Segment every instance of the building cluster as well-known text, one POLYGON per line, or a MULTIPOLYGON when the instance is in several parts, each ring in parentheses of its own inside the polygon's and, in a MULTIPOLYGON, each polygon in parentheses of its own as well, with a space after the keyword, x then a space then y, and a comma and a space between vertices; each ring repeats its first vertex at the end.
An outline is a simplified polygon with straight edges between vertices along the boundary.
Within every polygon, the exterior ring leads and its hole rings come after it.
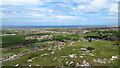
POLYGON ((59 33, 57 34, 61 33, 64 34, 65 33, 69 33, 71 32, 63 31, 51 31, 45 30, 33 29, 29 30, 26 29, 21 31, 16 31, 12 33, 19 34, 33 34, 46 33, 59 33))
POLYGON ((56 41, 48 41, 44 43, 49 43, 57 45, 64 45, 65 43, 64 42, 56 41))
POLYGON ((112 63, 113 60, 118 59, 118 56, 112 56, 111 58, 107 59, 106 58, 102 59, 94 59, 92 60, 96 63, 112 63))
POLYGON ((35 52, 35 50, 30 50, 32 51, 27 51, 20 53, 18 53, 11 55, 0 58, 0 60, 5 61, 13 60, 17 59, 21 57, 25 54, 33 52, 35 52))
POLYGON ((88 30, 79 28, 79 29, 68 30, 71 32, 78 33, 87 33, 91 31, 88 30))
POLYGON ((30 41, 31 40, 38 40, 38 41, 49 38, 53 37, 53 35, 43 35, 41 36, 31 36, 25 37, 25 39, 30 41))
POLYGON ((2 34, 4 35, 0 35, 0 36, 4 36, 13 35, 17 35, 15 34, 2 34))

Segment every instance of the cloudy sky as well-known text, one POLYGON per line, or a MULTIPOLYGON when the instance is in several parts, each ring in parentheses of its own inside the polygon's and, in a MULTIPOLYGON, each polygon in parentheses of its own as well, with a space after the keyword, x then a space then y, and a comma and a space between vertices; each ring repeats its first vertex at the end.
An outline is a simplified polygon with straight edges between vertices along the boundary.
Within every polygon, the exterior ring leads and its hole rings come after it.
POLYGON ((117 25, 118 23, 118 1, 120 0, 2 0, 0 3, 0 10, 3 10, 0 13, 0 19, 2 20, 2 24, 5 25, 33 25, 37 26, 44 25, 117 25))

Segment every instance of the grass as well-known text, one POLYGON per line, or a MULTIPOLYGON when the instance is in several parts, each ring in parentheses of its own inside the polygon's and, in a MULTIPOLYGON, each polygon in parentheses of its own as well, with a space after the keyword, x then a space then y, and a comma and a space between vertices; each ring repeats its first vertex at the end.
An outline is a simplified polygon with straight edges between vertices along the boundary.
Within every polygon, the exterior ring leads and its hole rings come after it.
POLYGON ((79 42, 77 41, 72 44, 76 45, 78 46, 67 46, 69 43, 66 44, 62 50, 56 50, 54 55, 50 54, 52 52, 47 50, 43 51, 39 51, 32 53, 27 54, 20 58, 22 60, 17 59, 19 60, 15 60, 3 62, 3 65, 9 66, 17 64, 20 64, 22 66, 27 66, 31 64, 33 66, 40 65, 44 66, 48 66, 65 65, 66 61, 72 61, 76 63, 78 63, 76 62, 82 63, 83 60, 85 60, 89 62, 91 64, 89 65, 96 66, 118 66, 118 61, 116 60, 112 62, 114 63, 110 63, 102 64, 95 63, 91 60, 98 58, 104 58, 102 59, 106 58, 108 59, 112 57, 110 56, 118 55, 118 47, 116 46, 111 45, 114 43, 110 41, 105 41, 99 40, 97 41, 87 42, 83 41, 79 42), (84 47, 93 47, 97 50, 94 52, 92 52, 96 55, 94 56, 85 55, 84 58, 81 59, 79 56, 82 54, 78 51, 81 51, 81 49, 79 49, 84 47), (32 61, 34 62, 29 63, 25 63, 26 60, 27 62, 28 56, 32 55, 33 54, 38 54, 39 56, 34 60, 32 61), (70 59, 72 58, 65 59, 67 58, 61 58, 61 56, 68 56, 70 54, 77 54, 78 58, 70 59), (47 53, 50 55, 43 57, 40 56, 40 55, 45 53, 47 53), (53 61, 52 59, 55 57, 57 57, 57 60, 53 61), (58 60, 62 61, 61 62, 60 64, 58 60), (72 50, 75 49, 77 50, 72 50))
POLYGON ((81 35, 93 36, 98 36, 98 34, 96 33, 84 33, 81 35))
MULTIPOLYGON (((101 40, 97 41, 89 42, 85 42, 83 41, 74 43, 74 45, 77 45, 83 47, 90 47, 88 46, 96 48, 96 51, 94 52, 95 56, 90 57, 92 56, 88 56, 86 57, 90 60, 98 58, 99 59, 100 58, 104 59, 105 58, 111 58, 111 56, 118 55, 119 55, 118 52, 119 54, 118 50, 118 46, 113 46, 113 42, 109 41, 104 41, 101 40)), ((114 63, 110 64, 95 64, 93 62, 90 63, 93 63, 92 65, 96 66, 94 65, 103 66, 101 65, 105 66, 104 65, 108 66, 106 65, 110 66, 108 65, 113 66, 111 65, 116 66, 118 65, 118 62, 115 62, 118 60, 114 61, 114 63)))
POLYGON ((14 53, 19 53, 32 50, 33 49, 27 48, 18 48, 20 49, 16 49, 5 51, 2 52, 2 56, 6 56, 16 54, 14 53))
POLYGON ((30 34, 24 35, 20 35, 6 36, 2 36, 2 47, 11 47, 8 45, 12 45, 10 46, 15 45, 26 44, 30 44, 38 42, 36 41, 27 41, 26 42, 25 37, 30 36, 37 36, 51 34, 49 33, 41 33, 39 34, 30 34))
POLYGON ((26 64, 27 59, 28 60, 30 56, 34 54, 38 54, 38 56, 45 53, 46 53, 50 52, 48 51, 44 50, 46 51, 41 51, 33 52, 26 54, 19 59, 14 60, 5 62, 3 62, 3 66, 13 66, 17 64, 19 64, 23 66, 27 65, 26 64))
POLYGON ((51 46, 56 45, 51 43, 45 43, 39 42, 34 44, 39 45, 47 45, 51 46))

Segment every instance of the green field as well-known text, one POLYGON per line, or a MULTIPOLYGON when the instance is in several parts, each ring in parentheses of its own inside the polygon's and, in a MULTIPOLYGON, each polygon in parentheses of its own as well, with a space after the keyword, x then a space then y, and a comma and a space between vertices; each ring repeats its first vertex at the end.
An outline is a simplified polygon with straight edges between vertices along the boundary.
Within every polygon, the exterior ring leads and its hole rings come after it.
POLYGON ((13 55, 14 54, 23 52, 33 50, 29 48, 18 48, 20 49, 16 49, 5 51, 2 52, 2 56, 5 57, 3 56, 13 55))
POLYGON ((2 47, 9 47, 18 45, 22 45, 25 44, 23 45, 35 43, 38 41, 29 41, 25 40, 25 37, 30 36, 35 36, 48 35, 52 33, 42 33, 40 34, 30 34, 24 35, 20 35, 6 36, 2 36, 2 47))
POLYGON ((64 65, 66 66, 65 62, 66 63, 68 61, 72 61, 74 62, 73 67, 76 63, 80 62, 78 63, 82 63, 83 60, 85 60, 89 62, 91 66, 118 66, 118 60, 115 60, 111 62, 113 63, 108 63, 104 64, 100 63, 95 63, 91 60, 99 58, 105 59, 104 58, 108 59, 112 57, 111 56, 119 55, 118 54, 118 46, 114 46, 112 41, 104 41, 98 40, 96 41, 88 42, 82 41, 78 42, 80 41, 76 41, 72 44, 77 46, 66 46, 69 44, 66 44, 62 50, 58 50, 58 48, 55 52, 55 54, 51 54, 52 51, 44 50, 46 51, 38 51, 34 53, 30 53, 25 55, 19 59, 14 60, 10 61, 3 62, 3 65, 8 66, 12 66, 18 64, 20 64, 22 66, 26 66, 30 65, 34 66, 38 65, 47 66, 51 66, 62 65, 60 66, 64 65), (90 52, 92 53, 96 56, 84 55, 84 58, 82 58, 78 57, 82 54, 80 53, 81 49, 79 48, 86 48, 88 47, 92 47, 96 49, 94 52, 90 52), (37 54, 36 58, 37 56, 37 58, 30 63, 26 63, 26 62, 28 59, 30 55, 32 55, 33 54, 37 54), (70 54, 77 54, 78 58, 69 58, 69 56, 66 60, 66 58, 62 58, 61 56, 68 56, 70 54), (39 55, 43 54, 47 53, 48 53, 48 56, 42 57, 39 55), (57 59, 53 61, 52 59, 54 59, 54 57, 57 57, 57 59), (73 50, 74 49, 76 50, 73 50))

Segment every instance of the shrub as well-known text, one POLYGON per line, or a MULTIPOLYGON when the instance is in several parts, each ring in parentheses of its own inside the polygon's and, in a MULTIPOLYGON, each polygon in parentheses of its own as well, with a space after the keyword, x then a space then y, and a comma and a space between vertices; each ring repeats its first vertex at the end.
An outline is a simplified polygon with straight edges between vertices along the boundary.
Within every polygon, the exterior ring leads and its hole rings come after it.
POLYGON ((96 48, 91 47, 87 47, 87 50, 94 50, 96 48))

